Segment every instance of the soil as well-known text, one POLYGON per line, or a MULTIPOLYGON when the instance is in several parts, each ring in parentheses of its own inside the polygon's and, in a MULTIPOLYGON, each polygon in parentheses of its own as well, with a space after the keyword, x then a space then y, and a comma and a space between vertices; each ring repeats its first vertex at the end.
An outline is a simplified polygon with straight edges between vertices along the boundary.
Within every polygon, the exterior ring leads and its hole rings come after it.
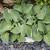
POLYGON ((50 50, 50 46, 49 46, 45 43, 44 42, 42 43, 36 42, 32 43, 22 42, 21 42, 19 43, 7 44, 5 44, 1 43, 0 46, 0 50, 50 50))

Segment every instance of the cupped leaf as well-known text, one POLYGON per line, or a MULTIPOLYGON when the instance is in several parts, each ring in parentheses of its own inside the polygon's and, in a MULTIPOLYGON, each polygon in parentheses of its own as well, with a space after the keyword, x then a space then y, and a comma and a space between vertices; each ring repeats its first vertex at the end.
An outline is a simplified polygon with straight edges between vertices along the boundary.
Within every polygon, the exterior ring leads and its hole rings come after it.
POLYGON ((25 37, 22 35, 21 35, 17 37, 18 41, 21 42, 25 42, 25 37))
POLYGON ((22 19, 21 18, 19 12, 16 11, 12 9, 10 9, 9 11, 9 15, 10 14, 12 19, 13 19, 14 22, 19 22, 17 21, 22 19))
POLYGON ((50 10, 48 6, 47 8, 46 12, 47 10, 46 15, 44 19, 44 23, 48 24, 49 22, 50 24, 50 10))
POLYGON ((6 22, 10 22, 12 20, 11 16, 9 12, 9 9, 5 9, 3 15, 3 16, 6 21, 6 22))
POLYGON ((11 39, 10 39, 12 43, 17 39, 17 34, 12 34, 11 39))
POLYGON ((47 32, 49 32, 50 30, 50 24, 48 25, 46 25, 47 32))
POLYGON ((49 46, 50 44, 50 32, 49 32, 45 35, 44 36, 44 40, 49 46))
POLYGON ((42 10, 40 10, 37 14, 37 18, 40 19, 44 19, 44 18, 46 14, 46 6, 43 6, 42 10))
POLYGON ((31 15, 27 16, 27 17, 28 20, 26 24, 31 25, 32 25, 34 21, 33 22, 34 16, 29 16, 31 15))
POLYGON ((32 27, 32 36, 33 40, 37 41, 41 41, 42 39, 42 35, 37 31, 37 27, 38 26, 34 25, 32 27))
POLYGON ((27 32, 25 32, 29 38, 30 37, 31 37, 32 32, 32 28, 30 26, 26 26, 26 30, 25 31, 27 32))
POLYGON ((38 30, 44 33, 44 23, 40 21, 38 21, 38 30))
POLYGON ((13 7, 13 9, 18 11, 22 13, 22 8, 23 10, 22 5, 18 5, 20 4, 16 5, 13 7))
POLYGON ((35 12, 35 13, 39 13, 41 9, 41 5, 37 4, 39 5, 35 5, 33 8, 35 12))
POLYGON ((46 16, 43 22, 47 24, 50 23, 50 16, 46 16))
POLYGON ((27 22, 28 25, 32 25, 33 24, 33 20, 31 19, 30 18, 27 22))
POLYGON ((25 37, 24 36, 20 34, 16 34, 15 36, 15 34, 13 35, 11 41, 12 39, 12 42, 16 40, 17 38, 18 42, 25 42, 25 37))
POLYGON ((31 10, 33 6, 32 4, 23 4, 23 13, 24 13, 28 14, 31 10))
POLYGON ((1 35, 1 40, 2 38, 3 43, 9 43, 9 33, 5 32, 7 33, 5 33, 1 35))
POLYGON ((22 36, 25 36, 26 33, 29 37, 31 33, 31 27, 27 25, 25 24, 27 23, 20 25, 19 23, 19 30, 22 36))
POLYGON ((12 29, 10 28, 14 28, 13 27, 11 24, 4 21, 5 22, 0 23, 0 33, 6 32, 7 31, 12 29))
POLYGON ((41 36, 39 32, 35 33, 33 33, 32 37, 33 35, 32 39, 33 37, 33 40, 38 41, 38 42, 42 40, 42 34, 41 36))
POLYGON ((14 34, 16 34, 20 33, 20 29, 18 25, 16 23, 16 27, 15 27, 10 31, 14 34))

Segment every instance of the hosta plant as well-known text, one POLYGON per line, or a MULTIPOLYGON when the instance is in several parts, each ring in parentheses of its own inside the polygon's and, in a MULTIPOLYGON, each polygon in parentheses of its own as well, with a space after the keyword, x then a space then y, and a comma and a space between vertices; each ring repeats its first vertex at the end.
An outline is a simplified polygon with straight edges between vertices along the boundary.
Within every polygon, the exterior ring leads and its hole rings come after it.
POLYGON ((0 39, 5 43, 13 42, 11 43, 18 42, 25 42, 26 39, 24 38, 27 37, 31 38, 35 41, 38 41, 39 42, 43 39, 46 43, 50 45, 50 39, 49 41, 50 37, 50 8, 49 4, 45 3, 48 1, 43 0, 45 1, 35 0, 35 4, 31 4, 31 3, 27 1, 28 2, 27 4, 25 0, 20 1, 22 0, 19 1, 21 2, 17 3, 16 1, 16 5, 15 3, 12 8, 8 9, 10 8, 4 7, 3 13, 0 15, 0 39), (39 4, 39 2, 40 2, 40 3, 39 4))

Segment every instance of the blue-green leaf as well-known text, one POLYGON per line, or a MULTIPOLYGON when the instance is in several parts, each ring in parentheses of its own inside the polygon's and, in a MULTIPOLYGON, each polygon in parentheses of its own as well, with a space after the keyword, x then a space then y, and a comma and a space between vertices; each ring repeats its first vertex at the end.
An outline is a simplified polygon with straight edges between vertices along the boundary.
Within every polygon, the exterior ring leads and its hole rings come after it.
POLYGON ((50 32, 49 32, 45 35, 44 36, 44 40, 49 46, 50 44, 50 32))
POLYGON ((0 34, 1 34, 6 31, 11 30, 12 27, 13 29, 13 27, 10 23, 4 22, 3 21, 0 25, 0 34))
POLYGON ((26 14, 30 13, 31 10, 33 6, 32 4, 23 4, 23 13, 27 13, 26 14))
POLYGON ((38 26, 34 25, 32 27, 32 36, 33 40, 37 41, 41 41, 42 39, 42 35, 37 31, 37 27, 38 26))
POLYGON ((43 6, 42 10, 40 10, 37 14, 37 18, 40 19, 44 19, 44 18, 46 14, 46 6, 43 6))
POLYGON ((5 33, 1 35, 1 40, 2 38, 3 43, 9 43, 9 33, 5 33))

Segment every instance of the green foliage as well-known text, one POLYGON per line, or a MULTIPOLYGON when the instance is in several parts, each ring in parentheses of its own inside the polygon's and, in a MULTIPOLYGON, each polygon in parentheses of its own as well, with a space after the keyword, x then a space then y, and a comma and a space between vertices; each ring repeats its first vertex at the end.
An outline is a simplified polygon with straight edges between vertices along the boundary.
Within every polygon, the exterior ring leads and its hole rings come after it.
POLYGON ((3 42, 8 42, 6 43, 12 42, 12 43, 17 40, 19 41, 17 42, 25 42, 26 39, 25 38, 26 34, 28 36, 26 37, 30 37, 35 41, 41 41, 44 37, 44 41, 50 45, 50 39, 49 41, 50 37, 50 8, 48 3, 46 3, 46 1, 44 0, 45 2, 42 1, 43 0, 39 1, 41 0, 36 0, 35 4, 25 3, 24 1, 26 0, 23 0, 21 3, 21 0, 20 1, 19 3, 19 1, 15 4, 14 5, 12 9, 6 8, 4 8, 4 10, 2 14, 2 19, 0 19, 0 38, 1 38, 3 42), (43 3, 43 4, 42 5, 42 3, 43 3))
POLYGON ((33 25, 32 28, 32 38, 36 41, 41 41, 42 40, 42 36, 38 30, 37 25, 33 25))
POLYGON ((50 44, 50 39, 49 41, 50 37, 50 32, 49 32, 45 35, 44 36, 44 40, 49 46, 50 44))
POLYGON ((2 38, 3 43, 8 43, 9 41, 9 33, 5 33, 1 35, 1 40, 2 38))

